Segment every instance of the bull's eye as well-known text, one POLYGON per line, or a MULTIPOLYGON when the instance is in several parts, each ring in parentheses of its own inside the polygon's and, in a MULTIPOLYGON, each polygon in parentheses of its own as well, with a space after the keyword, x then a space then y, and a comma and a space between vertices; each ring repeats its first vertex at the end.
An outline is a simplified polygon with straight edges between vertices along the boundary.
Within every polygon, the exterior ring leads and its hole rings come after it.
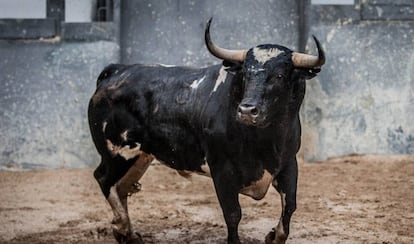
POLYGON ((271 77, 270 76, 270 80, 272 83, 276 83, 284 78, 284 75, 282 74, 277 74, 275 75, 271 77))

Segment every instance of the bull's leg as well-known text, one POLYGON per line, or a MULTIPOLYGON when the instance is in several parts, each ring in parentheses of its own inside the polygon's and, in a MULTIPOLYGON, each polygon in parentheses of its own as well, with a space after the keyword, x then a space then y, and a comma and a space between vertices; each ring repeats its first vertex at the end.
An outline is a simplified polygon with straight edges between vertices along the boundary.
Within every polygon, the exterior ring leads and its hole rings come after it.
MULTIPOLYGON (((112 229, 123 230, 125 238, 128 234, 129 225, 125 224, 120 223, 130 223, 127 221, 128 216, 119 198, 118 193, 116 187, 116 183, 122 176, 126 174, 130 166, 127 165, 126 162, 119 162, 119 160, 112 159, 108 157, 103 156, 101 164, 98 167, 94 172, 94 176, 99 184, 104 195, 112 209, 114 216, 113 222, 114 224, 112 229), (116 165, 122 165, 127 167, 116 167, 116 165), (123 163, 125 164, 118 164, 123 163)), ((114 234, 119 243, 126 242, 126 238, 120 239, 120 236, 116 236, 114 231, 114 234)))
POLYGON ((284 244, 288 238, 289 232, 290 220, 292 215, 296 209, 296 201, 297 181, 298 171, 296 158, 291 160, 283 171, 278 174, 273 182, 273 185, 279 193, 281 198, 282 211, 280 219, 278 225, 267 235, 265 240, 266 244, 284 244))
MULTIPOLYGON (((112 222, 112 228, 114 236, 119 243, 128 243, 132 238, 130 223, 128 213, 125 208, 119 196, 116 184, 110 188, 110 193, 107 200, 111 207, 114 215, 112 222)), ((139 243, 141 242, 136 242, 139 243)))
POLYGON ((241 210, 239 202, 239 195, 238 197, 239 187, 236 181, 237 177, 233 176, 231 171, 222 170, 216 174, 212 174, 217 196, 222 209, 226 224, 227 225, 228 237, 227 239, 229 244, 233 244, 240 243, 238 232, 238 226, 241 219, 241 210))
POLYGON ((111 189, 110 195, 108 199, 114 213, 114 219, 112 223, 113 231, 115 238, 121 243, 143 243, 141 238, 138 234, 131 231, 131 226, 129 217, 128 212, 127 199, 128 195, 130 195, 140 190, 140 186, 139 181, 148 168, 153 159, 153 157, 145 153, 141 153, 138 159, 129 169, 126 173, 111 189))
POLYGON ((141 186, 138 181, 139 181, 148 168, 153 159, 151 155, 145 153, 141 153, 138 160, 130 167, 128 171, 116 184, 118 194, 120 199, 123 203, 124 208, 127 210, 127 205, 126 201, 128 196, 139 191, 141 186))
POLYGON ((117 160, 109 160, 104 157, 100 166, 95 170, 94 175, 98 182, 108 202, 112 209, 114 216, 112 223, 113 232, 115 237, 119 243, 142 243, 141 237, 131 232, 131 227, 128 214, 127 205, 127 196, 140 190, 140 186, 138 182, 149 166, 152 160, 152 157, 146 154, 142 153, 136 162, 131 165, 129 162, 117 160))

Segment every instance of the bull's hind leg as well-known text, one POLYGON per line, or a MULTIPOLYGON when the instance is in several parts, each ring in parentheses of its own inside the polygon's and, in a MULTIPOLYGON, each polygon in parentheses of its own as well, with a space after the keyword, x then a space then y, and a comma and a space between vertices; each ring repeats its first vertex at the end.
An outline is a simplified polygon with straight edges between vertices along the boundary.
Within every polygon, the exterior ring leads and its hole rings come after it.
POLYGON ((266 237, 265 244, 284 244, 287 239, 289 234, 290 220, 292 215, 296 209, 296 201, 297 181, 298 171, 296 158, 289 162, 285 169, 277 175, 273 182, 273 185, 279 193, 281 198, 282 211, 280 219, 278 224, 266 237))
POLYGON ((116 184, 117 192, 119 196, 121 201, 123 202, 123 206, 127 209, 127 203, 126 205, 127 196, 131 195, 136 192, 140 191, 141 187, 140 183, 138 182, 146 171, 154 158, 150 155, 145 153, 141 153, 137 161, 131 166, 127 172, 116 184))
POLYGON ((113 232, 116 239, 121 243, 126 239, 126 243, 142 243, 141 237, 136 233, 131 231, 131 225, 128 212, 127 197, 140 190, 140 186, 139 181, 148 168, 153 159, 152 156, 145 153, 141 153, 137 161, 130 168, 127 172, 111 189, 115 193, 111 195, 115 198, 110 200, 113 201, 113 205, 115 206, 113 226, 113 232), (119 203, 122 207, 121 215, 118 215, 121 218, 117 218, 119 203))
POLYGON ((135 163, 125 169, 120 165, 126 165, 132 160, 126 161, 115 160, 110 162, 104 162, 96 169, 94 174, 99 183, 106 198, 112 209, 114 216, 112 223, 112 227, 114 236, 119 243, 143 243, 139 235, 132 232, 128 213, 127 200, 127 196, 132 194, 140 190, 140 185, 138 182, 149 166, 153 158, 153 157, 145 153, 141 153, 135 163))

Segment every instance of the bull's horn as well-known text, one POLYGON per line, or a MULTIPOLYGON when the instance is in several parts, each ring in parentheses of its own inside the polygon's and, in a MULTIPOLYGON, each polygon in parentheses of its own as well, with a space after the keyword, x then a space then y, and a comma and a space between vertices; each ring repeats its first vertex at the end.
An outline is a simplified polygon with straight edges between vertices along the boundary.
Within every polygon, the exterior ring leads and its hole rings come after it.
POLYGON ((292 61, 295 67, 302 68, 313 68, 322 66, 325 62, 325 53, 318 39, 314 36, 313 37, 313 38, 316 44, 318 51, 318 56, 314 56, 312 55, 295 52, 292 53, 292 61))
POLYGON ((207 25, 205 31, 205 43, 210 53, 216 57, 220 59, 232 61, 235 61, 244 62, 246 56, 247 50, 231 50, 222 48, 217 46, 211 41, 210 32, 210 26, 212 19, 211 17, 207 23, 207 25))

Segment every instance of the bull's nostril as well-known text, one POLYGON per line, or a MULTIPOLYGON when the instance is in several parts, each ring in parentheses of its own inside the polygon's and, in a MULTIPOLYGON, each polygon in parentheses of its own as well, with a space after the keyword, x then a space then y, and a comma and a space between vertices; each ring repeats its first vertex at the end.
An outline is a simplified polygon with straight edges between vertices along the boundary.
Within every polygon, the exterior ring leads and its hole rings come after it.
POLYGON ((255 107, 253 108, 252 108, 250 112, 252 114, 250 115, 257 116, 259 112, 257 108, 255 107))
POLYGON ((257 108, 256 106, 252 105, 245 105, 243 104, 239 106, 237 112, 241 115, 256 117, 258 116, 260 112, 257 108))

